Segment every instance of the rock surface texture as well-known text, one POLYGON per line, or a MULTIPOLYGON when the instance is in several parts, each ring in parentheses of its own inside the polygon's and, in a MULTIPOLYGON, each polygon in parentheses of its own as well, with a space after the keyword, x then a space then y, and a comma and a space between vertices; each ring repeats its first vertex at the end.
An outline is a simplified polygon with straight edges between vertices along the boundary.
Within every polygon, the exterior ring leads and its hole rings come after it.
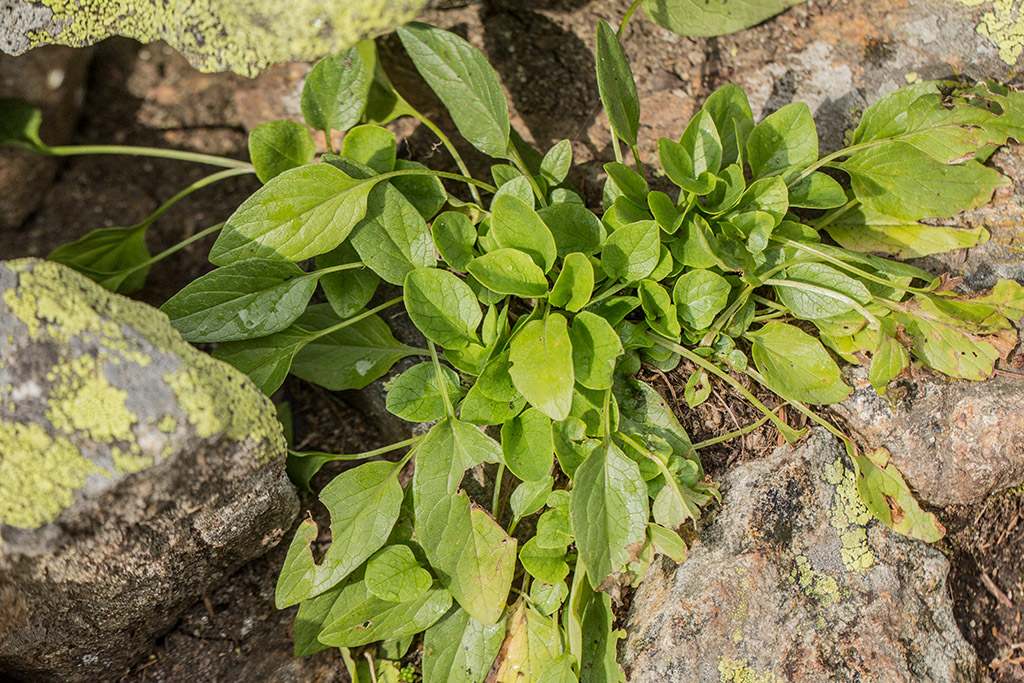
POLYGON ((849 681, 936 683, 983 680, 976 654, 956 629, 946 584, 947 560, 924 544, 898 535, 871 518, 859 500, 853 473, 838 442, 818 431, 802 446, 778 448, 770 457, 740 466, 723 478, 723 505, 700 526, 699 537, 684 565, 654 562, 633 599, 625 627, 628 634, 620 649, 628 681, 635 683, 663 681, 759 683, 849 681))
POLYGON ((297 497, 284 472, 285 444, 272 405, 240 373, 185 344, 160 311, 110 293, 63 266, 33 259, 0 262, 0 678, 73 681, 115 680, 175 621, 184 609, 245 562, 268 551, 287 532, 297 513, 297 497))
POLYGON ((846 372, 856 390, 842 403, 831 406, 870 448, 885 446, 909 485, 922 499, 935 506, 968 505, 984 499, 988 494, 1019 485, 1024 479, 1024 384, 1018 379, 998 375, 984 382, 956 381, 932 374, 897 380, 883 398, 868 384, 866 368, 852 367, 846 372))
POLYGON ((17 56, 38 45, 54 44, 82 47, 114 35, 130 37, 145 43, 164 40, 183 53, 195 67, 207 72, 229 70, 253 77, 272 63, 293 60, 309 61, 343 50, 365 37, 384 33, 411 19, 423 4, 423 0, 301 0, 285 3, 263 0, 240 3, 229 0, 206 0, 170 3, 153 0, 131 0, 115 3, 93 3, 86 7, 54 0, 0 0, 0 16, 5 17, 0 29, 0 51, 17 56))

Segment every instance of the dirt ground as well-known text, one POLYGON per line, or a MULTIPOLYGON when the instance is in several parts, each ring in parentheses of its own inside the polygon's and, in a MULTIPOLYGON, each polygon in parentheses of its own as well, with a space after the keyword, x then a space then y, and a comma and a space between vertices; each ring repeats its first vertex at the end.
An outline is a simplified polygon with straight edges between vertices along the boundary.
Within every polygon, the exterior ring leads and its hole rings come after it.
MULTIPOLYGON (((679 137, 692 112, 712 89, 732 79, 747 88, 757 112, 769 113, 810 88, 815 94, 823 148, 836 148, 853 112, 864 103, 856 94, 901 58, 898 23, 915 11, 911 0, 826 0, 809 3, 743 35, 704 40, 680 38, 638 18, 631 23, 626 39, 642 102, 641 154, 653 158, 657 136, 679 137), (852 75, 826 71, 821 78, 849 78, 853 95, 832 99, 826 86, 809 85, 800 65, 824 51, 834 63, 850 65, 852 75)), ((572 177, 596 206, 600 199, 601 164, 614 159, 599 106, 591 38, 599 18, 615 23, 629 5, 628 0, 494 0, 483 3, 453 2, 425 18, 462 33, 488 53, 509 93, 516 126, 543 149, 562 138, 571 139, 578 166, 572 177)), ((247 130, 263 119, 297 114, 297 88, 307 67, 286 64, 251 82, 232 75, 199 75, 164 45, 141 47, 127 40, 111 40, 94 50, 84 107, 75 142, 167 146, 245 158, 247 130)), ((278 612, 273 606, 273 587, 285 550, 280 547, 244 568, 185 614, 177 628, 158 643, 150 659, 126 674, 124 681, 347 681, 339 659, 329 651, 297 662, 290 657, 292 610, 278 612)), ((938 546, 952 561, 951 585, 959 626, 998 681, 1024 681, 1024 630, 1020 621, 1024 596, 1024 492, 998 493, 972 507, 947 509, 939 514, 950 533, 938 546)), ((0 231, 0 259, 42 254, 97 227, 134 224, 172 194, 209 171, 179 162, 119 157, 66 159, 43 203, 18 229, 0 231)), ((355 452, 383 445, 381 433, 360 414, 357 397, 336 395, 291 379, 280 396, 293 404, 297 446, 332 452, 355 452)), ((664 374, 646 370, 645 378, 675 406, 695 443, 753 422, 759 415, 718 382, 709 400, 693 412, 681 401, 687 368, 664 374)), ((259 185, 243 177, 201 191, 163 217, 149 232, 149 245, 155 253, 223 219, 259 185)), ((140 298, 156 306, 207 269, 208 238, 155 267, 140 298)), ((778 433, 768 427, 701 451, 706 468, 713 477, 739 461, 761 456, 779 443, 778 433)), ((402 155, 442 169, 451 164, 426 133, 407 122, 398 122, 402 155)), ((410 65, 399 58, 394 40, 382 44, 393 79, 400 86, 414 82, 410 65)), ((986 64, 921 63, 921 77, 944 76, 959 68, 982 76, 986 64)), ((444 125, 438 106, 422 93, 405 89, 408 99, 444 125)), ((471 166, 486 177, 481 158, 466 150, 471 166)), ((1020 73, 1008 72, 999 76, 1019 84, 1020 73)), ((306 495, 303 505, 315 510, 316 500, 306 495)))

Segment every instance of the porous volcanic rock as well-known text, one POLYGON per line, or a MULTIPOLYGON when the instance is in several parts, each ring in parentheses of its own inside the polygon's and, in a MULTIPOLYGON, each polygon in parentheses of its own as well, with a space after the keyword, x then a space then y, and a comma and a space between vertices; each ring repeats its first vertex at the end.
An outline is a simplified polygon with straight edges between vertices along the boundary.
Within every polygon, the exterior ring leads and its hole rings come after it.
POLYGON ((976 654, 956 629, 946 583, 948 564, 943 556, 923 543, 896 534, 870 517, 857 495, 854 473, 839 443, 825 432, 816 432, 800 447, 782 447, 766 458, 737 467, 722 479, 723 504, 700 523, 699 535, 685 563, 654 562, 634 596, 624 627, 628 635, 619 650, 629 682, 687 681, 691 683, 873 681, 950 683, 982 680, 976 654))
POLYGON ((289 529, 299 510, 296 495, 284 472, 285 444, 272 404, 240 372, 188 346, 160 311, 111 293, 60 264, 32 259, 0 262, 0 674, 31 681, 114 681, 174 623, 183 610, 240 566, 274 546, 289 529))

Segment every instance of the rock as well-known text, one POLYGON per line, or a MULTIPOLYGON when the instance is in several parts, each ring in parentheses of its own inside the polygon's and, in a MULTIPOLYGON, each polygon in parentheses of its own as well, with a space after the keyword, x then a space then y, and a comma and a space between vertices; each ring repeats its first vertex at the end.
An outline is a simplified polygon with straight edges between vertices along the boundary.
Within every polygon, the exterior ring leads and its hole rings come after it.
POLYGON ((35 681, 115 680, 174 623, 183 610, 240 566, 274 546, 289 529, 299 510, 296 495, 284 472, 285 445, 273 406, 236 370, 188 346, 159 311, 109 292, 60 264, 33 259, 0 262, 0 673, 35 681))
POLYGON ((856 493, 854 475, 837 440, 818 430, 802 446, 778 448, 771 456, 739 466, 722 478, 723 504, 700 523, 699 536, 684 564, 677 566, 667 561, 653 563, 633 598, 625 624, 627 636, 619 651, 629 682, 684 681, 699 683, 740 682, 910 681, 947 683, 982 680, 977 656, 956 629, 946 583, 948 564, 941 554, 918 541, 897 535, 870 517, 856 493))
POLYGON ((869 385, 866 368, 852 367, 846 371, 855 391, 843 402, 830 406, 869 447, 885 446, 909 485, 920 498, 935 506, 968 505, 978 502, 991 493, 1018 485, 1024 480, 1024 384, 1019 379, 998 375, 984 382, 956 380, 930 374, 897 380, 883 398, 869 385))
POLYGON ((227 0, 169 3, 156 0, 133 0, 112 4, 99 4, 86 11, 76 5, 45 0, 0 0, 0 12, 6 19, 0 30, 0 51, 17 56, 38 45, 55 44, 82 47, 114 35, 130 37, 145 43, 164 40, 183 53, 196 68, 206 72, 229 70, 253 77, 272 64, 285 61, 309 61, 343 50, 366 37, 384 33, 411 19, 424 4, 424 0, 298 0, 286 3, 264 0, 237 3, 227 0))

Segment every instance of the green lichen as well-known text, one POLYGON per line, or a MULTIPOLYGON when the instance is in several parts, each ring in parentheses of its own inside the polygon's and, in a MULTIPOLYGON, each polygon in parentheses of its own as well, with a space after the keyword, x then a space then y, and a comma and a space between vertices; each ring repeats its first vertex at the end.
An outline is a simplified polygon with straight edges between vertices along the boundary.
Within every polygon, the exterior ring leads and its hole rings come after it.
POLYGON ((55 428, 70 435, 78 431, 97 443, 110 443, 117 440, 134 442, 135 437, 131 426, 137 422, 137 417, 126 408, 127 392, 110 385, 103 373, 102 362, 90 356, 81 356, 55 365, 46 377, 54 383, 50 393, 46 417, 55 428))
POLYGON ((798 554, 795 558, 796 565, 790 575, 790 583, 795 584, 799 587, 802 593, 822 607, 828 607, 838 602, 841 598, 838 584, 834 578, 814 569, 808 558, 798 554))
MULTIPOLYGON (((976 28, 977 32, 988 39, 998 47, 1000 58, 1010 66, 1014 66, 1024 51, 1024 4, 1019 0, 994 0, 991 4, 991 9, 983 13, 976 28)), ((962 4, 972 7, 988 4, 988 0, 957 0, 962 4)))
POLYGON ((175 431, 177 427, 177 421, 170 415, 165 415, 156 425, 159 430, 164 433, 171 433, 175 431))
POLYGON ((749 665, 746 660, 733 659, 723 656, 720 660, 718 665, 719 679, 720 683, 781 683, 780 679, 771 672, 759 673, 749 665))
POLYGON ((42 426, 35 424, 21 424, 0 420, 0 524, 23 528, 35 528, 51 522, 73 502, 74 491, 83 486, 88 475, 105 473, 83 455, 66 437, 51 438, 42 426))
MULTIPOLYGON (((154 461, 152 456, 144 456, 137 453, 122 451, 120 448, 114 447, 110 450, 116 472, 121 475, 133 474, 144 470, 152 466, 154 461)), ((136 444, 135 450, 139 450, 136 444)))
POLYGON ((830 514, 830 522, 838 534, 842 543, 841 554, 843 563, 847 570, 854 572, 865 571, 871 567, 874 561, 874 556, 868 544, 866 525, 872 517, 870 513, 861 500, 856 485, 856 476, 839 458, 833 464, 824 466, 823 473, 826 481, 836 487, 830 514))
POLYGON ((229 69, 248 76, 254 76, 271 64, 283 61, 309 61, 345 49, 365 37, 384 33, 413 18, 426 0, 294 0, 284 3, 273 0, 195 0, 188 2, 159 2, 155 0, 32 0, 54 12, 52 25, 29 32, 27 36, 32 46, 54 43, 81 47, 116 34, 147 42, 164 39, 184 54, 199 70, 211 72, 229 69))

